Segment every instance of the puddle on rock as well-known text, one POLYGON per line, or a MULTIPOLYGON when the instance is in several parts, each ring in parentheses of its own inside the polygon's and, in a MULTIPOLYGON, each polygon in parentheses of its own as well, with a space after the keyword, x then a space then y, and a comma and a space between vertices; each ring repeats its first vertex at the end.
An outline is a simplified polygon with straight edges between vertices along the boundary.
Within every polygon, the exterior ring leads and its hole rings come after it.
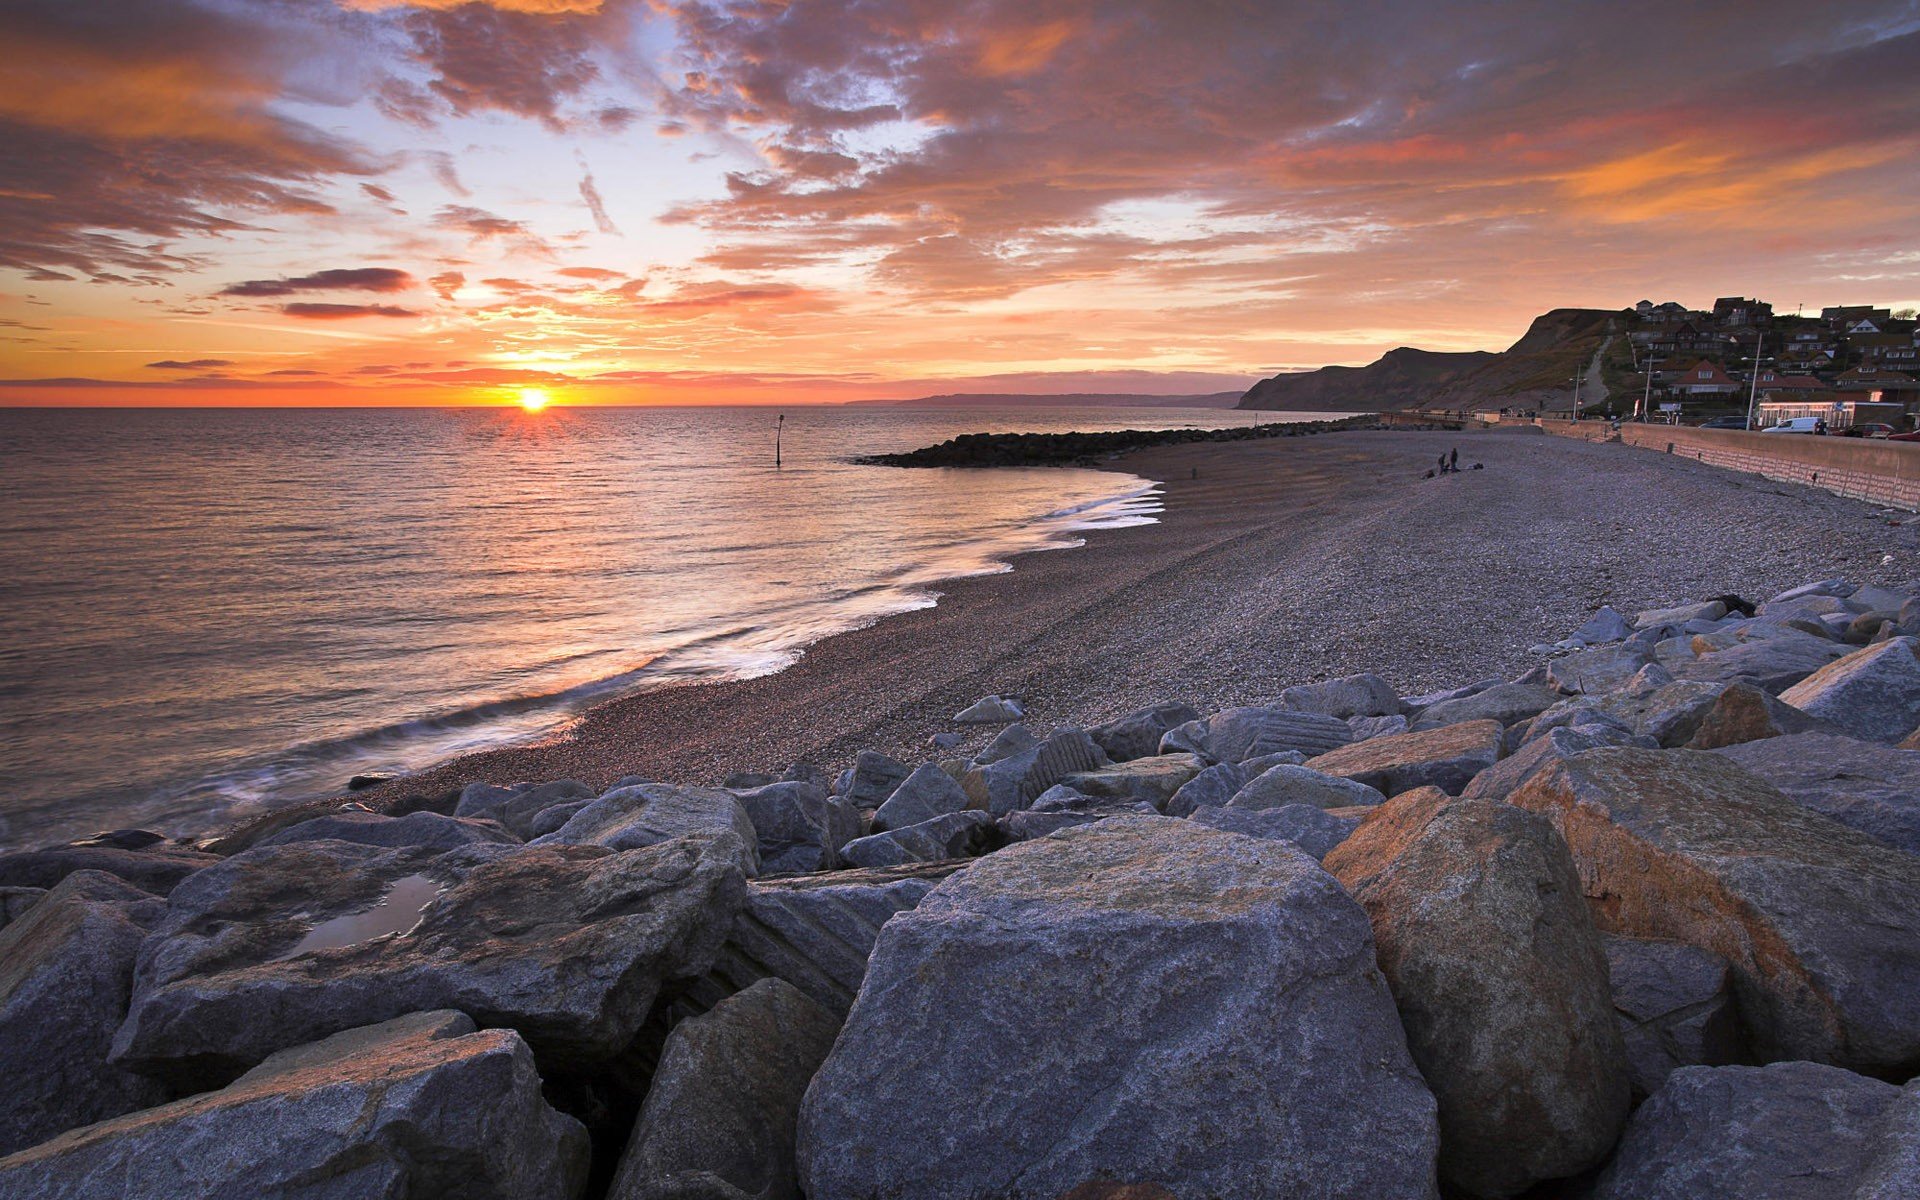
POLYGON ((276 962, 314 951, 349 946, 377 938, 409 934, 420 924, 425 907, 446 888, 425 874, 415 874, 397 880, 377 904, 370 909, 334 917, 315 925, 298 944, 279 956, 276 962))

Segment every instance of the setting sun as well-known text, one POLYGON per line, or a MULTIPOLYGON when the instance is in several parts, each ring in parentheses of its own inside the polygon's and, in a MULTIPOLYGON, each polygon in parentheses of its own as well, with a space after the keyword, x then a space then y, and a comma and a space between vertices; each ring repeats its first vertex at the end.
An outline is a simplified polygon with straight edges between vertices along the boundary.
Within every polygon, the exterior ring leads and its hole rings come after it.
POLYGON ((525 410, 529 412, 539 412, 551 403, 551 397, 544 389, 534 388, 522 388, 517 391, 517 403, 525 410))

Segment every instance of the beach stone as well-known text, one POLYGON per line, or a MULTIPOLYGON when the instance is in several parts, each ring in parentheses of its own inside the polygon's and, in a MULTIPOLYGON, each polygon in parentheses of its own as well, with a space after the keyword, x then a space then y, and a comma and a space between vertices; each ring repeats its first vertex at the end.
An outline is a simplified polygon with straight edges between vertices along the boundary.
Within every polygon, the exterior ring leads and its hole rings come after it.
POLYGON ((1739 1005, 1759 1060, 1806 1059, 1871 1071, 1909 1071, 1920 1062, 1920 861, 1803 807, 1719 753, 1602 748, 1547 766, 1508 798, 1512 803, 1550 816, 1569 845, 1599 925, 1606 932, 1687 942, 1723 956, 1732 964, 1739 1005))
POLYGON ((1890 629, 1896 625, 1898 618, 1898 611, 1876 610, 1855 616, 1848 624, 1841 639, 1853 645, 1864 645, 1871 642, 1889 640, 1879 636, 1884 627, 1890 629))
POLYGON ((1119 1180, 1178 1196, 1432 1197, 1436 1138, 1431 1097, 1409 1059, 1392 1003, 1375 966, 1365 913, 1303 852, 1285 843, 1218 832, 1188 821, 1146 816, 1113 818, 1007 848, 957 874, 882 929, 858 998, 802 1106, 798 1152, 803 1189, 810 1200, 991 1196, 1008 1200, 1104 1195, 1098 1188, 1119 1180))
POLYGON ((1226 807, 1252 811, 1301 804, 1327 809, 1377 805, 1386 799, 1379 790, 1356 780, 1328 774, 1304 766, 1283 764, 1272 767, 1251 779, 1230 797, 1226 807))
POLYGON ((167 896, 181 881, 198 871, 222 862, 221 857, 171 843, 153 843, 131 849, 108 842, 88 839, 64 845, 0 855, 0 887, 26 887, 51 889, 75 871, 98 871, 113 875, 155 895, 167 896))
POLYGON ((1434 705, 1423 710, 1410 726, 1413 731, 1420 731, 1468 721, 1489 719, 1498 721, 1504 726, 1531 719, 1556 702, 1558 695, 1549 688, 1521 684, 1503 683, 1470 696, 1434 705))
POLYGON ((855 867, 884 867, 906 863, 962 858, 981 853, 991 848, 995 826, 993 816, 981 810, 968 810, 944 814, 910 826, 852 840, 842 848, 841 857, 855 867))
POLYGON ((645 1101, 608 1194, 609 1200, 660 1200, 689 1193, 740 1197, 746 1200, 800 1200, 794 1150, 797 1115, 807 1085, 833 1045, 841 1019, 786 982, 769 977, 720 1002, 710 1012, 679 1022, 668 1035, 645 1101))
POLYGON ((1498 721, 1488 719, 1460 723, 1357 743, 1309 760, 1306 765, 1315 771, 1357 780, 1390 797, 1415 788, 1433 786, 1454 794, 1462 790, 1476 775, 1499 760, 1503 746, 1503 728, 1498 721))
POLYGON ((1616 690, 1655 660, 1654 650, 1640 643, 1624 642, 1581 651, 1547 663, 1548 682, 1559 692, 1569 694, 1602 694, 1616 690))
POLYGON ((539 784, 519 784, 507 789, 495 789, 482 785, 469 785, 462 793, 453 815, 457 817, 484 817, 494 819, 522 839, 530 838, 532 822, 543 812, 554 805, 593 798, 598 794, 594 788, 577 780, 562 780, 539 784))
POLYGON ((1397 1004, 1415 1063, 1436 1096, 1441 1134, 1440 1177, 1475 1196, 1502 1197, 1597 1166, 1612 1147, 1628 1115, 1630 1088, 1626 1057, 1611 1005, 1607 962, 1565 844, 1546 819, 1496 801, 1452 797, 1425 787, 1397 797, 1370 814, 1325 860, 1325 866, 1365 908, 1372 923, 1379 963, 1397 1004))
POLYGON ((1854 587, 1841 577, 1826 580, 1814 581, 1788 589, 1772 597, 1758 606, 1758 611, 1764 613, 1772 606, 1785 604, 1806 596, 1816 595, 1829 596, 1842 599, 1853 594, 1854 587))
POLYGON ((1108 757, 1118 763, 1156 755, 1162 738, 1170 729, 1201 718, 1201 714, 1189 705, 1173 702, 1160 702, 1089 730, 1089 734, 1108 757))
POLYGON ((952 750, 962 745, 965 739, 961 734, 949 731, 935 733, 929 737, 927 744, 938 750, 952 750))
POLYGON ((1071 775, 1108 765, 1105 755, 1084 730, 1069 727, 1054 731, 1045 741, 996 761, 967 770, 960 781, 972 807, 998 815, 1025 808, 1044 791, 1071 775))
POLYGON ((684 787, 646 782, 609 791, 575 813, 559 830, 534 840, 531 845, 598 845, 614 850, 631 850, 688 837, 714 838, 719 835, 734 835, 718 843, 738 849, 742 871, 750 875, 759 872, 758 833, 749 814, 733 794, 720 789, 684 787))
POLYGON ((933 887, 966 864, 954 860, 753 881, 709 972, 684 990, 691 1011, 707 1011, 722 999, 769 977, 786 981, 836 1015, 845 1016, 864 977, 872 947, 881 927, 896 913, 913 908, 933 887))
POLYGON ((1677 1070, 1635 1115, 1612 1162, 1594 1192, 1595 1200, 1893 1200, 1920 1194, 1920 1086, 1899 1087, 1834 1067, 1807 1062, 1785 1062, 1763 1066, 1690 1067, 1677 1070))
POLYGON ((1728 610, 1723 602, 1711 601, 1690 603, 1662 609, 1646 610, 1637 614, 1634 622, 1635 628, 1644 628, 1666 625, 1679 625, 1692 620, 1703 620, 1716 621, 1725 616, 1728 610))
POLYGON ((1040 740, 1023 724, 1013 724, 1000 731, 973 759, 974 765, 985 765, 999 761, 1039 746, 1040 740))
POLYGON ((129 1016, 113 1042, 116 1062, 188 1086, 213 1086, 280 1049, 413 1011, 457 1007, 484 1025, 517 1028, 552 1069, 586 1071, 613 1058, 629 1045, 663 987, 705 974, 745 896, 739 838, 730 832, 617 852, 597 845, 386 850, 340 842, 308 842, 254 849, 194 876, 171 896, 166 915, 140 949, 129 1016), (316 946, 307 935, 328 922, 370 913, 376 925, 342 928, 316 946), (403 890, 408 900, 389 914, 376 911, 403 890))
POLYGON ((299 823, 259 841, 257 845, 268 846, 311 840, 337 840, 384 847, 422 846, 445 850, 472 844, 518 844, 519 840, 496 823, 444 816, 423 810, 403 817, 392 817, 365 811, 345 811, 299 823))
POLYGON ((954 778, 936 764, 924 764, 913 771, 874 813, 872 831, 877 833, 913 825, 947 813, 965 809, 969 803, 967 795, 954 778))
POLYGON ((1671 1072, 1683 1066, 1731 1064, 1740 1061, 1745 1043, 1732 990, 1732 974, 1725 958, 1682 942, 1604 935, 1602 940, 1608 961, 1612 1001, 1624 1044, 1637 1099, 1658 1092, 1671 1072))
POLYGON ((1160 753, 1195 752, 1210 762, 1238 763, 1268 754, 1295 751, 1312 756, 1350 743, 1353 736, 1344 719, 1276 707, 1243 707, 1224 710, 1198 722, 1192 722, 1170 731, 1162 741, 1160 753))
POLYGON ((1363 673, 1327 681, 1290 687, 1281 692, 1280 704, 1296 710, 1319 713, 1340 718, 1394 716, 1402 713, 1405 706, 1394 688, 1378 675, 1363 673))
POLYGON ((1018 701, 994 695, 979 699, 955 715, 954 722, 962 724, 998 724, 1020 720, 1024 715, 1024 708, 1018 701))
POLYGON ((1348 837, 1361 819, 1358 815, 1337 815, 1313 804, 1295 803, 1267 809, 1250 809, 1208 806, 1198 809, 1190 816, 1194 822, 1227 832, 1259 838, 1288 841, 1319 860, 1348 837))
POLYGON ((1523 743, 1514 753, 1478 773, 1461 792, 1462 797, 1491 800, 1503 800, 1549 762, 1565 760, 1585 751, 1605 746, 1633 745, 1652 746, 1652 739, 1603 723, 1554 728, 1543 736, 1523 743))
POLYGON ((113 1035, 125 1015, 138 947, 165 907, 162 901, 130 883, 103 872, 81 871, 68 875, 27 912, 0 932, 0 1080, 0 1156, 24 1149, 67 1130, 159 1103, 167 1097, 160 1085, 107 1063, 113 1035))
POLYGON ((1386 716, 1348 718, 1348 724, 1355 741, 1360 741, 1375 737, 1392 735, 1407 732, 1410 726, 1405 715, 1395 714, 1386 716))
POLYGON ((1239 764, 1222 763, 1207 767, 1176 791, 1165 806, 1164 811, 1169 816, 1186 817, 1205 807, 1224 807, 1252 776, 1248 768, 1239 764))
POLYGON ((528 840, 535 840, 563 829, 567 822, 598 798, 588 798, 557 803, 544 808, 524 823, 528 840))
POLYGON ((1920 753, 1826 733, 1791 734, 1723 748, 1717 752, 1808 808, 1908 854, 1920 856, 1920 753))
MULTIPOLYGON (((1771 636, 1752 636, 1723 648, 1709 648, 1691 659, 1668 664, 1678 678, 1721 683, 1743 682, 1777 695, 1847 653, 1846 645, 1794 631, 1788 631, 1771 636)), ((1739 631, 1745 633, 1755 622, 1750 622, 1739 631)))
POLYGON ((1148 801, 1123 797, 1091 797, 1068 794, 1043 807, 1045 797, 1032 808, 1003 815, 996 823, 1003 836, 1010 842, 1032 840, 1071 826, 1086 824, 1120 815, 1158 815, 1160 810, 1148 801))
POLYGON ((1855 738, 1890 743, 1901 741, 1920 721, 1920 641, 1902 636, 1861 649, 1823 667, 1780 694, 1781 700, 1855 738))
POLYGON ((840 866, 840 848, 863 833, 861 815, 847 799, 831 795, 811 782, 783 781, 733 793, 756 835, 760 872, 769 874, 807 872, 840 866))
POLYGON ((1078 772, 1065 776, 1061 783, 1088 796, 1103 798, 1126 798, 1146 801, 1157 810, 1162 809, 1177 791, 1205 768, 1206 763, 1196 755, 1176 753, 1139 758, 1089 771, 1078 772))
POLYGON ((0 929, 23 917, 45 897, 49 889, 30 887, 0 887, 0 929))
POLYGON ((43 1200, 152 1200, 159 1197, 196 1197, 217 1200, 296 1196, 306 1200, 360 1200, 365 1197, 454 1196, 500 1200, 569 1200, 587 1179, 588 1137, 581 1124, 547 1106, 528 1046, 511 1030, 474 1031, 473 1022, 459 1012, 421 1012, 282 1052, 223 1089, 96 1123, 0 1160, 0 1193, 43 1200))
POLYGON ((1501 684, 1504 680, 1496 676, 1455 688, 1404 698, 1410 716, 1435 704, 1465 697, 1501 684))
POLYGON ((1864 585, 1845 598, 1847 606, 1858 612, 1885 610, 1896 613, 1913 598, 1911 590, 1887 588, 1875 585, 1864 585))
POLYGON ((1623 640, 1633 631, 1633 626, 1625 617, 1610 606, 1604 605, 1574 631, 1571 636, 1589 645, 1596 645, 1623 640))
POLYGON ((911 773, 911 768, 897 760, 874 751, 862 751, 857 755, 848 786, 840 791, 843 796, 860 809, 877 809, 911 773))

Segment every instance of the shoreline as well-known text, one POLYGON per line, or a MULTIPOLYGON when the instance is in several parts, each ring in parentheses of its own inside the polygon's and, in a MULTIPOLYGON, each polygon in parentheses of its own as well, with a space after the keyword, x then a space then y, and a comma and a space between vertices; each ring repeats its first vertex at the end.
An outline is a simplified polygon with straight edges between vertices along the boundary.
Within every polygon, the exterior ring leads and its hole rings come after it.
POLYGON ((869 747, 916 762, 934 756, 927 737, 955 729, 950 716, 982 694, 1022 695, 1034 726, 1096 723, 1164 698, 1215 708, 1266 699, 1288 686, 1372 668, 1408 694, 1525 667, 1529 643, 1560 637, 1567 612, 1652 607, 1689 594, 1761 594, 1827 573, 1872 582, 1915 574, 1915 531, 1869 523, 1870 505, 1658 455, 1529 434, 1363 431, 1284 439, 1149 447, 1102 465, 1160 483, 1164 510, 1155 524, 1087 532, 1070 553, 1017 555, 1010 571, 946 582, 936 603, 814 642, 793 665, 772 675, 640 692, 591 706, 562 733, 541 741, 476 751, 356 793, 342 792, 256 817, 325 810, 351 800, 384 810, 472 783, 575 778, 598 788, 625 774, 713 784, 735 770, 778 771, 797 761, 835 770, 869 747), (1422 480, 1435 455, 1455 446, 1488 469, 1422 480), (1879 559, 1897 545, 1906 551, 1888 568, 1879 559))

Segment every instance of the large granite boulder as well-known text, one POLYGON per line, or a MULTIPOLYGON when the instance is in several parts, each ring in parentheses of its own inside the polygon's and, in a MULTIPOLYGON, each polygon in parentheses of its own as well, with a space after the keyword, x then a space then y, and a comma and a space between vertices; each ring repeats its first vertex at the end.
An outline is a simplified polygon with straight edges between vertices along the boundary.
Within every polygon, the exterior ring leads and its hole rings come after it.
MULTIPOLYGON (((535 836, 533 829, 541 814, 555 806, 593 800, 598 794, 594 788, 578 780, 559 780, 536 784, 524 782, 501 786, 477 782, 468 785, 461 791, 452 815, 459 818, 482 818, 494 820, 523 840, 535 836)), ((257 839, 240 848, 248 848, 259 843, 257 839)))
POLYGON ((1920 641, 1910 637, 1897 637, 1853 652, 1827 665, 1781 693, 1781 700, 1857 739, 1897 743, 1920 723, 1920 641))
POLYGON ((911 774, 911 769, 904 763, 876 751, 863 751, 857 755, 848 784, 841 794, 858 808, 869 809, 877 808, 911 774))
POLYGON ((172 843, 153 842, 132 846, 105 839, 91 839, 66 845, 0 855, 0 887, 28 887, 50 889, 75 871, 98 871, 114 875, 154 895, 168 895, 180 881, 194 873, 223 861, 220 857, 172 843))
POLYGON ((733 793, 757 838, 759 870, 766 874, 807 872, 840 866, 840 848, 862 833, 862 817, 850 802, 810 782, 781 781, 733 793))
POLYGON ((1206 766, 1204 761, 1194 754, 1175 753, 1137 758, 1094 770, 1067 775, 1061 783, 1086 795, 1097 798, 1121 798, 1147 801, 1156 809, 1163 809, 1172 796, 1206 766))
POLYGON ((1250 779, 1229 798, 1228 807, 1247 810, 1269 809, 1298 804, 1306 804, 1325 809, 1363 807, 1380 804, 1386 798, 1377 789, 1356 780, 1328 774, 1301 765, 1279 764, 1250 779))
POLYGON ((960 781, 972 807, 997 815, 1025 808, 1042 793, 1070 775, 1107 765, 1106 756, 1084 730, 1069 727, 1057 730, 1043 741, 992 762, 969 769, 960 781))
POLYGON ((1432 1197, 1436 1138, 1431 1097, 1406 1054, 1404 1037, 1375 963, 1365 914, 1307 855, 1285 843, 1226 834, 1178 819, 1144 816, 1109 819, 1008 848, 973 864, 883 927, 862 988, 833 1051, 808 1090, 799 1125, 802 1186, 811 1200, 980 1196, 1017 1200, 1106 1193, 1074 1191, 1125 1182, 1179 1196, 1432 1197))
POLYGON ((1807 1059, 1878 1072, 1910 1071, 1920 1064, 1920 861, 1805 808, 1718 753, 1602 748, 1548 766, 1509 796, 1510 802, 1551 817, 1569 845, 1597 920, 1606 932, 1683 941, 1724 956, 1732 966, 1739 1005, 1759 1060, 1807 1059))
POLYGON ((299 823, 259 841, 255 845, 270 846, 317 840, 336 840, 390 848, 417 846, 447 849, 476 844, 516 844, 520 840, 496 822, 450 817, 422 810, 398 818, 363 810, 347 810, 299 823))
POLYGON ((1406 706, 1392 686, 1377 674, 1363 673, 1332 680, 1289 687, 1281 693, 1280 702, 1283 706, 1301 711, 1319 713, 1340 718, 1395 716, 1402 714, 1406 706))
POLYGON ((1548 762, 1564 760, 1586 751, 1604 746, 1650 745, 1652 740, 1614 725, 1596 723, 1555 727, 1542 736, 1526 741, 1512 754, 1476 774, 1461 793, 1463 797, 1491 800, 1503 800, 1548 762))
POLYGON ((162 1196, 222 1200, 363 1200, 367 1197, 461 1197, 465 1200, 571 1200, 585 1183, 589 1141, 582 1125, 547 1106, 529 1049, 516 1033, 504 1030, 475 1031, 472 1021, 459 1012, 422 1012, 280 1052, 225 1088, 79 1129, 0 1161, 0 1194, 44 1200, 156 1200, 162 1196))
POLYGON ((1117 763, 1157 755, 1161 739, 1170 730, 1191 721, 1199 720, 1202 714, 1187 704, 1173 702, 1161 702, 1090 729, 1088 733, 1108 757, 1117 763))
POLYGON ((1662 740, 1663 745, 1680 745, 1690 749, 1711 750, 1791 734, 1832 730, 1829 724, 1756 687, 1739 682, 1722 686, 1699 714, 1698 720, 1684 741, 1662 740))
POLYGON ((1802 733, 1725 747, 1716 751, 1808 808, 1909 854, 1920 855, 1920 752, 1824 733, 1802 733))
POLYGON ((44 898, 49 889, 30 887, 0 887, 0 930, 24 916, 44 898))
POLYGON ((1415 788, 1431 786, 1457 795, 1479 773, 1494 764, 1503 755, 1504 731, 1499 721, 1487 719, 1465 722, 1359 742, 1309 760, 1306 765, 1317 772, 1357 780, 1390 797, 1415 788))
POLYGON ((1366 909, 1374 930, 1378 959, 1396 1001, 1414 1059, 1438 1101, 1441 1134, 1440 1177, 1477 1196, 1509 1197, 1545 1180, 1573 1175, 1598 1164, 1612 1147, 1628 1115, 1630 1091, 1627 1061, 1611 1005, 1607 962, 1565 844, 1547 820, 1499 802, 1451 797, 1431 787, 1400 795, 1367 816, 1355 833, 1327 855, 1324 865, 1366 909))
POLYGON ((1901 1087, 1829 1066, 1802 1061, 1764 1066, 1689 1067, 1673 1072, 1664 1088, 1637 1111, 1613 1161, 1595 1191, 1595 1200, 1893 1200, 1920 1195, 1920 1083, 1901 1087))
POLYGON ((1311 804, 1295 803, 1272 808, 1254 810, 1231 807, 1203 807, 1194 812, 1189 819, 1218 830, 1259 838, 1288 841, 1319 860, 1348 837, 1362 819, 1353 809, 1337 813, 1311 804))
POLYGON ((1636 1097, 1643 1098, 1658 1091, 1672 1071, 1684 1066, 1733 1064, 1741 1060, 1745 1041, 1732 991, 1732 974, 1725 958, 1682 942, 1603 935, 1615 1012, 1626 1051, 1636 1097))
POLYGON ((708 1013, 678 1023, 667 1037, 650 1088, 608 1196, 610 1200, 661 1200, 688 1195, 722 1195, 741 1200, 800 1200, 795 1163, 795 1128, 800 1104, 807 1085, 833 1045, 841 1019, 783 980, 765 979, 721 1002, 708 1013))
POLYGON ((1271 754, 1295 751, 1311 756, 1345 745, 1353 740, 1352 731, 1343 719, 1313 712, 1301 712, 1278 706, 1230 708, 1172 730, 1162 739, 1160 753, 1193 752, 1210 762, 1238 763, 1271 754))
POLYGON ((1644 629, 1668 625, 1681 625, 1694 620, 1713 621, 1725 616, 1728 610, 1723 602, 1715 600, 1700 602, 1689 602, 1666 608, 1640 611, 1633 622, 1636 629, 1644 629))
POLYGON ((412 1011, 457 1007, 484 1025, 517 1028, 552 1069, 586 1070, 625 1050, 664 985, 697 977, 708 969, 745 895, 739 838, 727 833, 616 852, 597 845, 384 850, 338 842, 312 842, 252 850, 201 873, 176 890, 165 916, 140 951, 130 1012, 113 1045, 118 1062, 195 1087, 221 1082, 279 1049, 412 1011))
POLYGON ((1148 801, 1116 796, 1086 796, 1062 787, 1051 789, 1036 802, 1033 808, 1002 815, 996 821, 997 828, 1007 842, 1024 841, 1046 836, 1061 829, 1122 815, 1157 815, 1161 811, 1148 801))
POLYGON ((841 858, 851 866, 869 868, 967 857, 991 849, 994 840, 995 824, 993 815, 975 808, 941 815, 913 825, 852 840, 842 847, 841 858))
POLYGON ((1547 665, 1548 680, 1559 692, 1573 694, 1603 694, 1618 689, 1655 659, 1652 649, 1638 642, 1625 642, 1581 651, 1554 660, 1547 665))
POLYGON ((1505 726, 1531 719, 1556 702, 1558 695, 1549 688, 1528 684, 1504 683, 1470 696, 1433 705, 1423 710, 1411 724, 1412 731, 1426 730, 1468 721, 1493 719, 1505 726))
POLYGON ((882 926, 896 913, 913 908, 932 888, 964 865, 954 860, 753 881, 708 974, 686 987, 682 996, 690 1011, 705 1011, 725 997, 770 977, 786 981, 838 1016, 845 1016, 864 978, 870 952, 882 926))
POLYGON ((1176 791, 1164 807, 1164 812, 1169 816, 1186 817, 1204 807, 1224 807, 1232 798, 1253 776, 1243 765, 1231 763, 1221 763, 1207 767, 1176 791))
POLYGON ((1016 723, 1001 730, 972 758, 973 766, 984 766, 1037 747, 1041 741, 1026 725, 1016 723))
POLYGON ((595 845, 614 850, 633 850, 685 837, 728 838, 718 844, 736 845, 741 851, 740 866, 746 874, 759 871, 759 834, 751 818, 735 794, 719 789, 643 783, 612 789, 573 814, 558 830, 533 840, 536 846, 595 845))
POLYGON ((1024 714, 1024 707, 1018 699, 1004 698, 994 694, 977 700, 953 716, 954 723, 965 724, 1000 724, 1020 720, 1024 714))
POLYGON ((948 813, 960 811, 968 807, 968 797, 957 781, 938 765, 929 763, 916 768, 889 796, 874 813, 871 832, 884 832, 913 825, 948 813))
POLYGON ((1777 695, 1849 652, 1846 645, 1792 629, 1750 630, 1743 628, 1731 637, 1731 644, 1722 647, 1703 638, 1691 639, 1694 649, 1689 656, 1666 662, 1677 678, 1707 682, 1746 683, 1777 695))
POLYGON ((107 1063, 113 1035, 125 1015, 138 946, 165 906, 158 898, 114 876, 91 870, 69 874, 23 917, 0 931, 0 1080, 0 1155, 14 1152, 70 1129, 161 1102, 166 1095, 158 1084, 107 1063))

